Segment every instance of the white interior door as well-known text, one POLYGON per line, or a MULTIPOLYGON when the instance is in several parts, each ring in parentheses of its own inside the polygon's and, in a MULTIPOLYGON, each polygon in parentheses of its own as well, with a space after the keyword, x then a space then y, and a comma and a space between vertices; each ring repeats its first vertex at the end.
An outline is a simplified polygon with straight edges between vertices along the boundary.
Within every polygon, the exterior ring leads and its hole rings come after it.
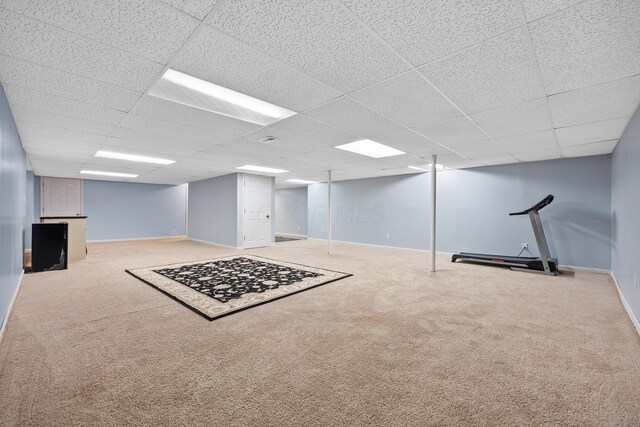
POLYGON ((82 180, 78 179, 41 177, 41 216, 81 216, 83 213, 83 199, 82 195, 83 191, 82 180))
POLYGON ((251 248, 269 246, 271 245, 272 210, 271 201, 271 178, 267 177, 251 175, 244 175, 243 205, 244 209, 244 218, 243 222, 244 238, 244 248, 251 248))

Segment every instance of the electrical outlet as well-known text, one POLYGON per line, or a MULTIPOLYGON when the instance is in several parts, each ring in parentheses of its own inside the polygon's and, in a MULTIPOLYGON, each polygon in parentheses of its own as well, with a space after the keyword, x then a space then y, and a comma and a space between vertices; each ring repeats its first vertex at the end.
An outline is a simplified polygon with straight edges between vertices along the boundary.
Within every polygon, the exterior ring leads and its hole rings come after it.
POLYGON ((528 249, 528 243, 522 243, 522 249, 528 249))
POLYGON ((388 239, 390 238, 390 234, 388 233, 386 233, 386 237, 385 235, 386 239, 388 239))

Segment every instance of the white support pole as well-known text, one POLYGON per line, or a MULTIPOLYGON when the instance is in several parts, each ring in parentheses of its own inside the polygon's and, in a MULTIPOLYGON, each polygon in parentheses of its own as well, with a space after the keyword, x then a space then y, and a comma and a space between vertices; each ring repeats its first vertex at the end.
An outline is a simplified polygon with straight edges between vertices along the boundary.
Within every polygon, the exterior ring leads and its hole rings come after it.
POLYGON ((331 195, 332 189, 332 171, 328 169, 328 198, 327 219, 328 253, 330 256, 332 253, 332 206, 331 207, 332 199, 331 195))
POLYGON ((432 155, 431 178, 431 267, 430 271, 435 273, 436 269, 436 195, 437 155, 432 155))

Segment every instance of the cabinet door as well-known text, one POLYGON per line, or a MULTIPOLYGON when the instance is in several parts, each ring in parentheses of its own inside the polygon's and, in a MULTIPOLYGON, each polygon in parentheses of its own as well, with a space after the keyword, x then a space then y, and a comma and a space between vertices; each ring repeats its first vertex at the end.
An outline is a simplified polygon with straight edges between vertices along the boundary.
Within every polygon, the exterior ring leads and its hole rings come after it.
POLYGON ((82 180, 78 179, 59 178, 41 177, 41 216, 81 216, 83 212, 83 189, 82 180))

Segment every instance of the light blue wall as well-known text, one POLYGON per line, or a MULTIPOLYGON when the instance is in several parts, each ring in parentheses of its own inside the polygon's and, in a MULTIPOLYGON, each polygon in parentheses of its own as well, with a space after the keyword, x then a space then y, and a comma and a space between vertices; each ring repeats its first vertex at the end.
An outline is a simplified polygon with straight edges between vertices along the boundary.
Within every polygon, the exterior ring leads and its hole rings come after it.
POLYGON ((613 238, 612 255, 612 270, 620 286, 622 293, 633 311, 637 319, 640 319, 640 251, 639 247, 640 237, 640 110, 634 115, 617 146, 612 157, 612 234, 613 238))
MULTIPOLYGON (((517 255, 521 248, 521 243, 528 243, 532 252, 538 254, 528 217, 509 217, 507 213, 527 208, 548 194, 557 196, 553 204, 540 212, 552 253, 564 265, 606 269, 610 268, 611 223, 610 210, 611 169, 610 156, 591 157, 555 160, 440 172, 438 176, 438 250, 445 252, 463 251, 517 255)), ((334 186, 333 238, 337 240, 418 249, 429 249, 430 199, 430 174, 419 174, 336 182, 334 186)), ((326 184, 316 184, 309 187, 309 222, 308 235, 312 238, 326 238, 326 184)))
POLYGON ((11 302, 18 288, 23 268, 23 256, 26 215, 26 159, 16 127, 4 90, 0 84, 0 328, 5 324, 11 302))
POLYGON ((275 231, 278 233, 303 235, 307 235, 307 212, 308 208, 307 201, 307 186, 302 187, 288 188, 280 189, 275 191, 275 213, 276 217, 275 226, 275 231))
POLYGON ((84 212, 87 217, 87 240, 92 241, 148 238, 185 235, 186 201, 187 185, 178 186, 166 185, 88 180, 84 180, 84 212))
POLYGON ((242 246, 242 236, 240 227, 242 219, 241 210, 242 197, 241 178, 240 174, 230 174, 224 176, 188 183, 188 238, 234 247, 242 246))

